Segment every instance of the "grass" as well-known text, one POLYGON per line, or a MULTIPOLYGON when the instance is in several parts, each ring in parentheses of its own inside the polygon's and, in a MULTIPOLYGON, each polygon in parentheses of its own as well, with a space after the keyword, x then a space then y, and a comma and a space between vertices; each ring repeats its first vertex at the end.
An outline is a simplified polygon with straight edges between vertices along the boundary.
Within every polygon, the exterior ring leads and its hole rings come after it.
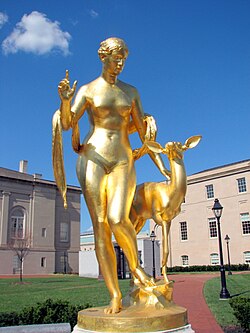
MULTIPOLYGON (((0 312, 5 312, 18 311, 27 306, 34 305, 49 298, 56 299, 66 300, 75 305, 84 304, 88 303, 92 306, 103 306, 109 303, 109 295, 104 282, 89 278, 83 278, 72 275, 52 275, 54 276, 43 278, 24 278, 24 284, 19 284, 19 279, 0 279, 0 312)), ((207 303, 214 315, 218 323, 223 327, 237 325, 237 321, 229 304, 228 300, 219 300, 219 295, 221 287, 219 276, 207 281, 204 288, 204 293, 207 303)), ((227 288, 232 296, 241 295, 246 297, 250 297, 250 274, 234 274, 227 277, 227 288)), ((123 295, 126 295, 129 288, 129 280, 119 280, 120 286, 123 295)))
MULTIPOLYGON (((18 311, 27 306, 33 305, 48 298, 66 300, 75 305, 84 304, 88 303, 92 306, 103 306, 109 303, 109 295, 105 285, 104 281, 99 281, 96 279, 86 278, 70 275, 56 275, 46 278, 24 278, 24 284, 19 284, 18 279, 0 279, 0 312, 18 311)), ((129 288, 129 280, 121 280, 119 285, 124 296, 129 288)))
MULTIPOLYGON (((221 284, 220 277, 217 277, 207 281, 204 288, 204 295, 207 303, 209 307, 216 319, 219 324, 223 327, 225 327, 237 325, 237 321, 234 315, 231 307, 228 300, 219 300, 219 296, 221 288, 221 284)), ((239 296, 246 297, 250 297, 250 274, 235 274, 226 276, 227 284, 227 288, 232 298, 233 297, 239 296)))

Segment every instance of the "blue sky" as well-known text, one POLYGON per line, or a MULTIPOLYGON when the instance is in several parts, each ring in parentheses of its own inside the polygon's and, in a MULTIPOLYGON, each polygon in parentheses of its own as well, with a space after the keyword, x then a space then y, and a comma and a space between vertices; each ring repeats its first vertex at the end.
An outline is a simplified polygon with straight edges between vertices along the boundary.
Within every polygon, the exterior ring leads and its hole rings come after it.
MULTIPOLYGON (((250 90, 250 2, 246 0, 129 0, 125 1, 105 0, 74 0, 70 2, 62 0, 0 0, 0 64, 1 68, 0 95, 1 118, 0 127, 0 167, 17 170, 20 159, 28 160, 28 173, 43 173, 43 178, 53 180, 53 173, 51 159, 51 117, 60 104, 57 89, 58 82, 64 77, 65 69, 69 70, 71 81, 78 80, 78 88, 100 75, 101 65, 96 52, 101 41, 108 37, 115 36, 123 38, 129 46, 130 54, 120 79, 136 86, 139 91, 145 112, 155 115, 158 127, 158 140, 162 145, 169 141, 184 141, 191 135, 201 134, 203 138, 198 147, 185 153, 185 163, 188 174, 249 158, 250 90)), ((78 184, 75 172, 75 167, 77 156, 71 149, 70 132, 65 132, 64 137, 65 161, 67 182, 74 185, 78 184)), ((136 163, 138 182, 163 180, 162 176, 148 157, 144 157, 136 163)), ((82 230, 86 230, 91 224, 83 204, 82 230)), ((81 135, 83 138, 88 129, 88 122, 85 116, 81 122, 81 135)), ((139 141, 135 134, 131 136, 132 147, 139 146, 139 141)))

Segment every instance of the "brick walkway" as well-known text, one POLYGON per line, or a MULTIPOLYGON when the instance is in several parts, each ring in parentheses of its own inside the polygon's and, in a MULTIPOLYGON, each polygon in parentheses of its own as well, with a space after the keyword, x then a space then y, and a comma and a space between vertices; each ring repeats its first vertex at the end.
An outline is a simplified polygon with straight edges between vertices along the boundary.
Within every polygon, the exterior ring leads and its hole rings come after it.
POLYGON ((170 275, 168 279, 175 281, 174 286, 174 291, 173 295, 175 303, 184 307, 188 309, 188 319, 191 326, 195 333, 223 333, 223 331, 216 321, 210 310, 207 305, 203 296, 203 288, 204 284, 207 280, 216 276, 215 274, 185 274, 181 275, 170 275))

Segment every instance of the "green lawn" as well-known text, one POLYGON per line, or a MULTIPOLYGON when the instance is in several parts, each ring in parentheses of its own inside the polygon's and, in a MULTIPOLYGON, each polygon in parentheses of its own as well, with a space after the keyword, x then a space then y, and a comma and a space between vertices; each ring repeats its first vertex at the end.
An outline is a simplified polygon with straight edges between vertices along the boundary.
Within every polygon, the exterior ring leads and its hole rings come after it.
MULTIPOLYGON (((54 300, 59 299, 66 300, 73 304, 79 305, 88 303, 93 306, 102 306, 109 303, 109 295, 103 281, 98 281, 97 279, 83 278, 71 275, 57 275, 46 278, 24 278, 24 284, 19 284, 19 279, 0 279, 0 312, 19 311, 24 307, 29 305, 33 305, 41 301, 51 298, 54 300)), ((120 285, 123 295, 129 290, 129 280, 121 280, 120 285)))
MULTIPOLYGON (((220 277, 217 277, 207 281, 204 288, 204 293, 206 301, 210 309, 214 315, 218 323, 223 327, 237 324, 237 321, 234 315, 231 307, 229 304, 228 300, 219 300, 219 296, 221 288, 221 284, 220 277)), ((233 275, 226 276, 227 282, 227 288, 232 298, 238 295, 244 297, 250 297, 250 274, 239 274, 233 273, 233 275)))
MULTIPOLYGON (((33 305, 48 298, 66 300, 75 305, 84 304, 88 303, 92 306, 102 306, 108 304, 109 300, 109 295, 103 281, 99 281, 95 279, 86 278, 70 275, 52 275, 51 277, 45 278, 24 278, 24 284, 19 284, 19 279, 0 279, 0 312, 18 311, 26 306, 33 305)), ((222 326, 228 326, 238 324, 234 316, 231 308, 227 300, 219 300, 219 295, 221 287, 219 276, 206 282, 204 289, 204 294, 207 302, 211 310, 214 314, 218 322, 222 326)), ((243 296, 250 297, 250 274, 234 274, 231 276, 227 276, 227 288, 232 296, 239 294, 243 296)), ((129 288, 129 280, 120 280, 120 286, 124 296, 129 288)))

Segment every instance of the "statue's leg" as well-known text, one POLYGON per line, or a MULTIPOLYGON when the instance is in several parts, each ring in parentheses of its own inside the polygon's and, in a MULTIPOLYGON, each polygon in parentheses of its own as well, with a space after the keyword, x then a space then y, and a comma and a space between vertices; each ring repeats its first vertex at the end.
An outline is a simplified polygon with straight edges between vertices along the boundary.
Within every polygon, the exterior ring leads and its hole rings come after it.
POLYGON ((138 234, 141 230, 145 224, 146 220, 143 218, 137 215, 135 208, 132 206, 130 211, 129 218, 135 230, 136 234, 138 234))
POLYGON ((117 267, 116 256, 112 242, 111 237, 111 231, 109 226, 106 220, 104 223, 102 222, 93 223, 94 227, 95 243, 95 248, 96 254, 101 271, 107 287, 109 291, 111 299, 110 305, 105 309, 105 313, 118 313, 121 309, 121 302, 122 296, 119 288, 117 272, 117 267))
POLYGON ((168 240, 171 223, 171 221, 162 221, 162 247, 163 251, 162 256, 162 272, 164 279, 164 280, 167 284, 169 281, 167 275, 167 262, 169 254, 169 244, 168 240))
POLYGON ((107 176, 101 166, 97 165, 91 161, 87 161, 84 156, 80 156, 78 161, 77 170, 78 178, 81 185, 88 209, 92 220, 95 240, 95 249, 97 258, 102 274, 111 297, 110 306, 105 309, 105 313, 116 313, 120 311, 121 307, 121 298, 122 298, 118 282, 116 257, 112 241, 112 236, 109 224, 107 222, 106 212, 107 212, 106 184, 107 180, 107 176))
POLYGON ((127 259, 130 270, 133 276, 138 279, 143 285, 150 286, 154 285, 154 282, 152 278, 146 274, 139 264, 136 234, 135 230, 129 218, 129 214, 135 190, 135 173, 134 168, 124 164, 116 167, 108 176, 108 181, 107 186, 108 190, 107 201, 108 199, 107 211, 108 221, 118 244, 122 249, 127 259))

